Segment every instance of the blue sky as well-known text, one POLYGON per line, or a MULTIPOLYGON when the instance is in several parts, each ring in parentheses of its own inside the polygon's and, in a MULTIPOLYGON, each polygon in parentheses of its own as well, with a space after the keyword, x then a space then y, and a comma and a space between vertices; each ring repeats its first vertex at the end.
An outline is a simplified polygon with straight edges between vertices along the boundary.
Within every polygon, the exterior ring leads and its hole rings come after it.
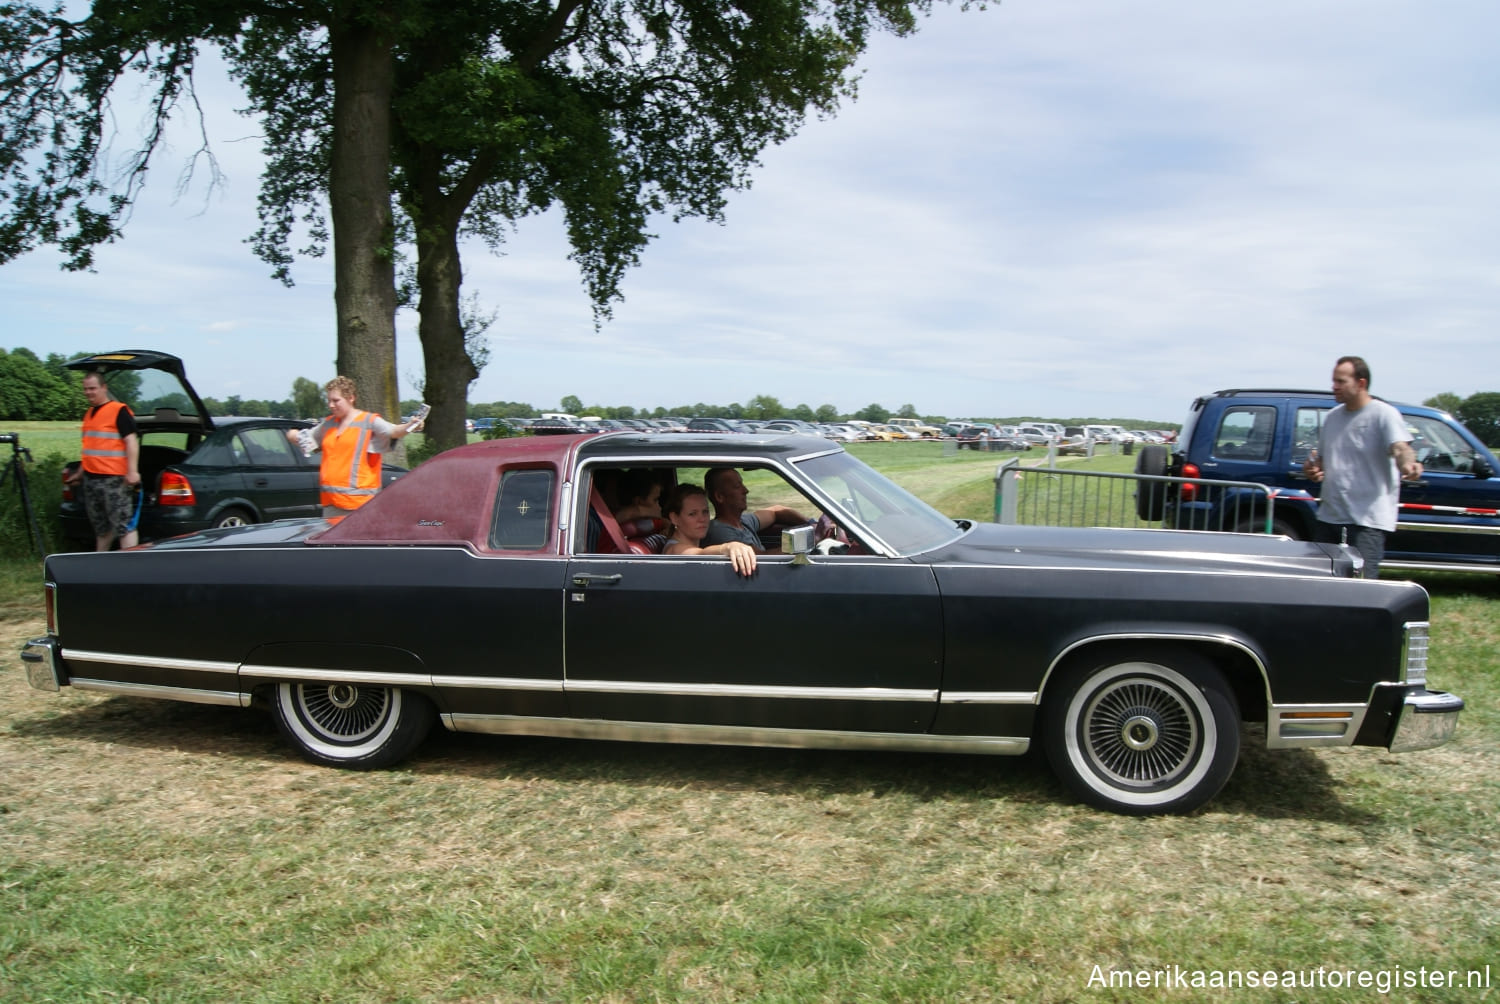
MULTIPOLYGON (((951 417, 986 415, 1096 416, 1179 422, 1194 395, 1229 386, 1325 386, 1335 357, 1354 352, 1370 360, 1375 392, 1402 401, 1500 388, 1500 61, 1500 7, 1491 0, 1206 4, 1175 0, 1016 0, 982 10, 937 9, 912 38, 877 38, 864 60, 859 99, 765 155, 750 190, 732 195, 724 225, 662 220, 611 321, 597 332, 557 217, 527 219, 500 257, 476 246, 467 253, 465 288, 499 316, 491 332, 492 357, 470 399, 526 401, 549 410, 570 393, 593 405, 745 404, 756 395, 853 411, 873 402, 951 417)), ((292 290, 273 282, 242 240, 253 231, 259 140, 227 81, 204 86, 225 188, 209 193, 200 174, 179 194, 178 173, 192 144, 185 131, 158 164, 123 240, 100 253, 95 274, 62 273, 50 249, 0 268, 7 323, 0 344, 56 353, 143 346, 179 353, 204 395, 285 398, 295 377, 328 378, 335 354, 330 263, 302 260, 292 290)), ((398 317, 403 394, 422 369, 414 312, 398 317)), ((135 123, 122 115, 120 146, 135 123)))

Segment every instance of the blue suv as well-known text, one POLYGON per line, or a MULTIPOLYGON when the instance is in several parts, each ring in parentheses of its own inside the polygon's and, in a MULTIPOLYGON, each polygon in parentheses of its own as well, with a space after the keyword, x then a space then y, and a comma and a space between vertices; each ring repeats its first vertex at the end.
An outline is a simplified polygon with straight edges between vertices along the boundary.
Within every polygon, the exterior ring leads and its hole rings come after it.
MULTIPOLYGON (((1171 528, 1251 532, 1267 530, 1267 490, 1215 482, 1248 482, 1267 486, 1274 497, 1269 530, 1298 539, 1311 539, 1317 511, 1319 486, 1305 477, 1300 467, 1317 444, 1324 416, 1337 404, 1328 391, 1228 389, 1195 399, 1176 444, 1144 446, 1137 460, 1136 473, 1195 479, 1189 483, 1141 481, 1137 494, 1137 515, 1171 528)), ((1434 408, 1390 402, 1405 418, 1413 447, 1425 470, 1418 482, 1402 483, 1397 531, 1389 537, 1383 567, 1392 568, 1500 572, 1500 467, 1491 451, 1450 414, 1434 408)))

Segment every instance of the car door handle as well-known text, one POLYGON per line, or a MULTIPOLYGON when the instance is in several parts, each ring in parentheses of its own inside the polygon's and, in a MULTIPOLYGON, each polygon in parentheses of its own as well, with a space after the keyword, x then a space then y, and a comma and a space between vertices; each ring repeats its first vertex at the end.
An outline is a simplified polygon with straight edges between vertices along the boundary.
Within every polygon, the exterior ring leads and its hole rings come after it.
POLYGON ((588 589, 591 585, 604 586, 611 586, 618 585, 622 580, 622 575, 617 573, 609 575, 597 575, 589 573, 575 573, 571 580, 574 587, 580 589, 588 589))
POLYGON ((267 487, 269 484, 269 480, 265 478, 256 478, 253 484, 257 487, 267 487))

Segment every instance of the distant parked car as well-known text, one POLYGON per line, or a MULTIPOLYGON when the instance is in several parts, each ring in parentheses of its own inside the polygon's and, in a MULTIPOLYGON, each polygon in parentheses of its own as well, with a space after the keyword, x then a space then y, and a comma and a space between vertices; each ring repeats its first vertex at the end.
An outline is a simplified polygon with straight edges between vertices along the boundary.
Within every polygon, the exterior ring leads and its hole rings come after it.
POLYGON ((902 430, 908 434, 908 438, 937 438, 941 436, 941 430, 937 427, 925 423, 915 418, 902 418, 898 417, 890 419, 888 424, 902 430))
POLYGON ((831 423, 822 426, 823 435, 838 442, 861 442, 865 437, 865 432, 857 427, 838 423, 831 423))
MULTIPOLYGON (((68 367, 89 372, 101 372, 114 397, 128 404, 136 416, 140 443, 139 466, 142 488, 138 532, 143 542, 211 529, 319 515, 319 454, 306 458, 286 440, 287 430, 311 426, 312 422, 281 418, 209 416, 187 379, 180 358, 161 352, 130 350, 83 357, 69 362, 68 367)), ((65 483, 59 515, 64 537, 73 547, 91 548, 95 537, 79 494, 65 483)), ((385 486, 408 472, 407 468, 387 462, 382 467, 385 486)))
POLYGON ((821 429, 806 421, 791 419, 779 419, 762 423, 759 431, 774 432, 780 434, 811 435, 822 435, 821 429))
POLYGON ((1062 437, 1052 443, 1059 455, 1087 455, 1094 443, 1081 426, 1066 426, 1062 437))
POLYGON ((740 431, 727 420, 719 418, 694 418, 686 425, 686 431, 695 432, 705 432, 734 433, 740 431))
POLYGON ((599 428, 589 423, 558 418, 540 418, 532 421, 527 427, 527 431, 534 435, 562 435, 580 433, 600 432, 599 428))
POLYGON ((1064 436, 1064 429, 1061 424, 1049 422, 1024 422, 1017 425, 1018 434, 1028 442, 1034 444, 1043 446, 1060 439, 1064 436))
POLYGON ((1003 427, 994 426, 987 423, 974 423, 965 427, 958 436, 958 448, 993 451, 1007 451, 1022 452, 1030 449, 1031 445, 1019 436, 1005 432, 1003 427))

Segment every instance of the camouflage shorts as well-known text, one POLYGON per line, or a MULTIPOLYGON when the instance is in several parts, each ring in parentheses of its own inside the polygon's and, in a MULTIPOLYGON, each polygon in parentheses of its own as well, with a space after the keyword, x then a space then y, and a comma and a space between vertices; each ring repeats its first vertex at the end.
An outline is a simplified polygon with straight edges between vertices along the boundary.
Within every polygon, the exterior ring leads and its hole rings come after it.
POLYGON ((107 476, 86 474, 83 485, 85 509, 96 536, 110 535, 121 536, 126 532, 135 512, 136 492, 133 487, 127 484, 123 476, 107 476))

